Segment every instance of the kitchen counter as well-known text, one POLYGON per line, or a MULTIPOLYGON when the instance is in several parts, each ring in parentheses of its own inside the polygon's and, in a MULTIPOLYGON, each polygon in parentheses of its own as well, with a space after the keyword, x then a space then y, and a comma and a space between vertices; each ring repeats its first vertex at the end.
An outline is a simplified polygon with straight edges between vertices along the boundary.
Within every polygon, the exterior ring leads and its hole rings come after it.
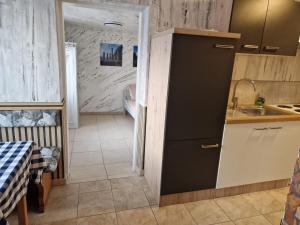
POLYGON ((295 121, 300 121, 300 114, 287 111, 283 109, 278 109, 277 107, 268 105, 270 106, 265 106, 265 108, 275 109, 275 110, 284 112, 287 114, 283 115, 273 115, 259 116, 255 116, 249 115, 237 110, 229 109, 227 110, 226 119, 226 124, 232 124, 253 123, 257 123, 274 122, 295 121))

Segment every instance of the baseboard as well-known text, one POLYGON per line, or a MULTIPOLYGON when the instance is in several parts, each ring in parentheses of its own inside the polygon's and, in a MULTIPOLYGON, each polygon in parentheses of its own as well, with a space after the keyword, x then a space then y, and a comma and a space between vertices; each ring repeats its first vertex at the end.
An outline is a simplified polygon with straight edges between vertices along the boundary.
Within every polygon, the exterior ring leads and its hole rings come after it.
POLYGON ((271 189, 287 187, 289 186, 290 179, 281 179, 283 180, 278 180, 258 183, 238 186, 226 188, 218 189, 212 189, 202 190, 190 192, 179 193, 167 195, 161 195, 160 200, 159 206, 166 206, 176 204, 181 204, 191 202, 217 198, 237 195, 261 191, 271 190, 271 189))
POLYGON ((80 115, 124 115, 127 113, 123 112, 80 112, 80 115))

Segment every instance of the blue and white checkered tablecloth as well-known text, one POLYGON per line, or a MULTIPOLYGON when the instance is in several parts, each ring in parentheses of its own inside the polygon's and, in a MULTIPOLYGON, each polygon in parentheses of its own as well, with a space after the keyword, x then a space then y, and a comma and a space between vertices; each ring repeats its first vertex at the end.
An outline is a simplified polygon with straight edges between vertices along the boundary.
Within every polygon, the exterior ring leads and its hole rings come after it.
POLYGON ((29 180, 31 161, 33 150, 33 141, 18 141, 16 142, 0 142, 0 220, 7 217, 14 209, 16 205, 19 201, 27 192, 27 187, 29 180))

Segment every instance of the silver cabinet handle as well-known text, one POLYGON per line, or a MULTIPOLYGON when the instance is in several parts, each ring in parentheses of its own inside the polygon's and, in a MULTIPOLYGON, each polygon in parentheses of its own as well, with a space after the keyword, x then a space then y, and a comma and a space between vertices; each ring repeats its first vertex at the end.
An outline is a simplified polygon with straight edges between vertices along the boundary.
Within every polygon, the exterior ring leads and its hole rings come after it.
POLYGON ((201 145, 202 150, 203 149, 207 149, 218 148, 219 146, 219 144, 214 144, 210 145, 201 145))
POLYGON ((258 131, 267 130, 269 128, 253 128, 258 131))
POLYGON ((282 128, 284 127, 269 127, 269 129, 274 130, 284 129, 282 128))
POLYGON ((280 48, 281 47, 269 46, 265 46, 264 49, 266 51, 275 52, 279 50, 280 48))
POLYGON ((259 46, 257 45, 249 45, 245 44, 247 45, 242 45, 242 49, 243 48, 254 50, 259 48, 259 46))
POLYGON ((215 44, 214 46, 215 48, 228 49, 233 49, 236 47, 234 45, 230 45, 220 44, 215 44))

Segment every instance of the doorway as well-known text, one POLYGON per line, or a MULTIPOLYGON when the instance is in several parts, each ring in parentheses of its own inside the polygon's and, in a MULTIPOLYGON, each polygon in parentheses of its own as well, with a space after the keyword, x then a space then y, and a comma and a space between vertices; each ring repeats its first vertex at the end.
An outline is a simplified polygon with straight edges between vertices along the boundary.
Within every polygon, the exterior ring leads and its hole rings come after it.
MULTIPOLYGON (((137 163, 137 156, 141 150, 137 146, 138 128, 137 120, 138 116, 138 103, 141 97, 147 95, 139 91, 147 88, 140 88, 146 75, 144 71, 148 66, 148 47, 149 33, 148 29, 149 15, 147 8, 130 10, 104 6, 99 4, 97 7, 88 5, 70 3, 64 2, 63 9, 65 22, 64 27, 65 41, 76 47, 77 55, 77 66, 78 106, 80 112, 78 128, 69 130, 70 135, 69 146, 70 170, 69 174, 71 182, 78 182, 134 176, 138 175, 142 169, 137 163), (117 50, 122 48, 122 62, 118 57, 117 50), (93 38, 95 33, 99 36, 104 36, 102 40, 93 38), (124 27, 137 37, 126 34, 124 27), (86 65, 94 60, 94 67, 86 65), (135 61, 136 52, 138 56, 137 64, 135 61), (99 24, 109 27, 100 28, 99 24), (102 51, 108 47, 109 51, 102 51), (112 66, 112 61, 117 64, 112 66), (95 93, 100 94, 95 97, 95 93)), ((68 104, 69 115, 72 111, 74 105, 68 104)), ((67 75, 66 83, 68 88, 70 80, 67 75)), ((67 94, 73 91, 67 89, 67 94)), ((75 117, 68 115, 70 119, 75 117)), ((66 70, 68 75, 68 66, 66 70)))

